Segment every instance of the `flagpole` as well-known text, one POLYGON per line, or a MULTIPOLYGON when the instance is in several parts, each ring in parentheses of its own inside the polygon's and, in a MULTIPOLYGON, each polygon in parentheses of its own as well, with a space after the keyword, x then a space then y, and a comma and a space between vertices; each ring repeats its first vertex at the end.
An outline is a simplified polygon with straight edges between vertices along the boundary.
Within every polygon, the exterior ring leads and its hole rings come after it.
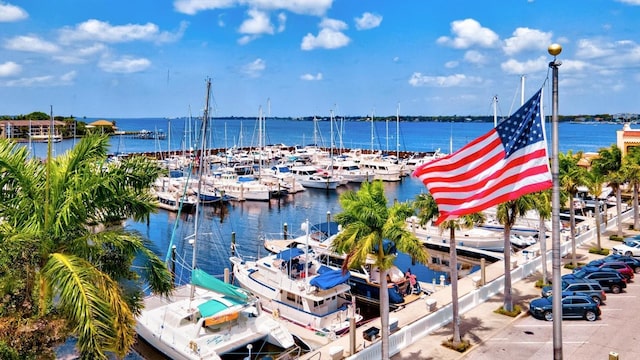
POLYGON ((558 107, 558 69, 562 62, 555 57, 563 51, 561 45, 557 44, 553 44, 548 47, 548 53, 555 58, 548 65, 552 70, 552 159, 551 163, 552 183, 552 291, 553 295, 552 300, 553 326, 553 349, 554 351, 553 360, 560 360, 563 358, 562 345, 562 315, 561 276, 560 219, 559 213, 560 205, 559 164, 558 107))

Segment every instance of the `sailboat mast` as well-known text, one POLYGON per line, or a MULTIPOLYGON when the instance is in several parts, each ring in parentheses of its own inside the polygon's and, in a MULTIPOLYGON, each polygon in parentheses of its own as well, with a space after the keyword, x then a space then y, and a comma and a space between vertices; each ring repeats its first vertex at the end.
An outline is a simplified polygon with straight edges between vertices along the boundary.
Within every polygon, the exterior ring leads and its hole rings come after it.
MULTIPOLYGON (((198 177, 197 194, 201 194, 203 179, 203 173, 202 171, 204 163, 206 140, 206 131, 208 124, 207 124, 209 116, 209 102, 211 83, 211 79, 207 77, 205 104, 201 129, 201 141, 200 154, 198 158, 198 169, 200 173, 198 177)), ((200 203, 199 199, 196 203, 194 223, 193 245, 192 256, 192 271, 196 269, 196 262, 198 234, 200 203)), ((192 280, 191 285, 190 298, 193 302, 195 295, 195 286, 192 280)))
POLYGON ((397 106, 396 121, 396 157, 399 161, 400 156, 399 153, 400 142, 399 123, 399 109, 400 105, 398 102, 397 106))

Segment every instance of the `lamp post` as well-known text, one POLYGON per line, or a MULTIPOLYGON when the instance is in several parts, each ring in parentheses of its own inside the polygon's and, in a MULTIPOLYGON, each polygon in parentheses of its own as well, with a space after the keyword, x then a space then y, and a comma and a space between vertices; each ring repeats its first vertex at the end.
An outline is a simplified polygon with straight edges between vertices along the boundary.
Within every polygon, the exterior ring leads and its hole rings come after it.
POLYGON ((553 360, 560 360, 563 358, 562 349, 562 323, 561 268, 560 229, 560 218, 559 214, 560 204, 559 168, 558 117, 558 68, 562 63, 555 58, 562 52, 562 47, 558 44, 553 44, 548 47, 548 53, 555 57, 548 65, 552 70, 552 159, 551 163, 552 183, 552 291, 553 295, 552 300, 552 311, 554 315, 553 328, 553 360))

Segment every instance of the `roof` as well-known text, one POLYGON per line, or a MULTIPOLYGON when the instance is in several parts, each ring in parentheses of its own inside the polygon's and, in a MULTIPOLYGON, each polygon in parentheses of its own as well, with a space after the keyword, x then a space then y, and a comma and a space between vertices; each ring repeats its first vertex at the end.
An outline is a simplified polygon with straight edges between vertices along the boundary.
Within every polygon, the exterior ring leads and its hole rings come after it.
POLYGON ((93 122, 87 125, 94 126, 109 126, 114 127, 113 122, 106 120, 102 119, 93 122))

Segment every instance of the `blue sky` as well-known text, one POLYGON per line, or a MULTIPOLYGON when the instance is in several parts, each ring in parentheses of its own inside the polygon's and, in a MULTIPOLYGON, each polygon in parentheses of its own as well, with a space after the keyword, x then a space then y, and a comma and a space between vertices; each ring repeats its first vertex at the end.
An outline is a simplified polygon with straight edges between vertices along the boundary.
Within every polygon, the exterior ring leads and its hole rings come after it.
POLYGON ((22 114, 53 109, 55 115, 96 118, 157 117, 179 117, 202 114, 207 76, 212 79, 214 116, 258 116, 260 107, 265 116, 365 116, 412 115, 493 115, 492 98, 498 95, 498 116, 510 115, 520 102, 521 76, 525 76, 525 96, 530 96, 550 76, 548 46, 554 42, 562 45, 558 112, 562 115, 609 113, 640 113, 640 25, 640 0, 460 0, 438 1, 412 0, 395 1, 317 0, 98 0, 84 1, 0 0, 0 114, 22 114))

